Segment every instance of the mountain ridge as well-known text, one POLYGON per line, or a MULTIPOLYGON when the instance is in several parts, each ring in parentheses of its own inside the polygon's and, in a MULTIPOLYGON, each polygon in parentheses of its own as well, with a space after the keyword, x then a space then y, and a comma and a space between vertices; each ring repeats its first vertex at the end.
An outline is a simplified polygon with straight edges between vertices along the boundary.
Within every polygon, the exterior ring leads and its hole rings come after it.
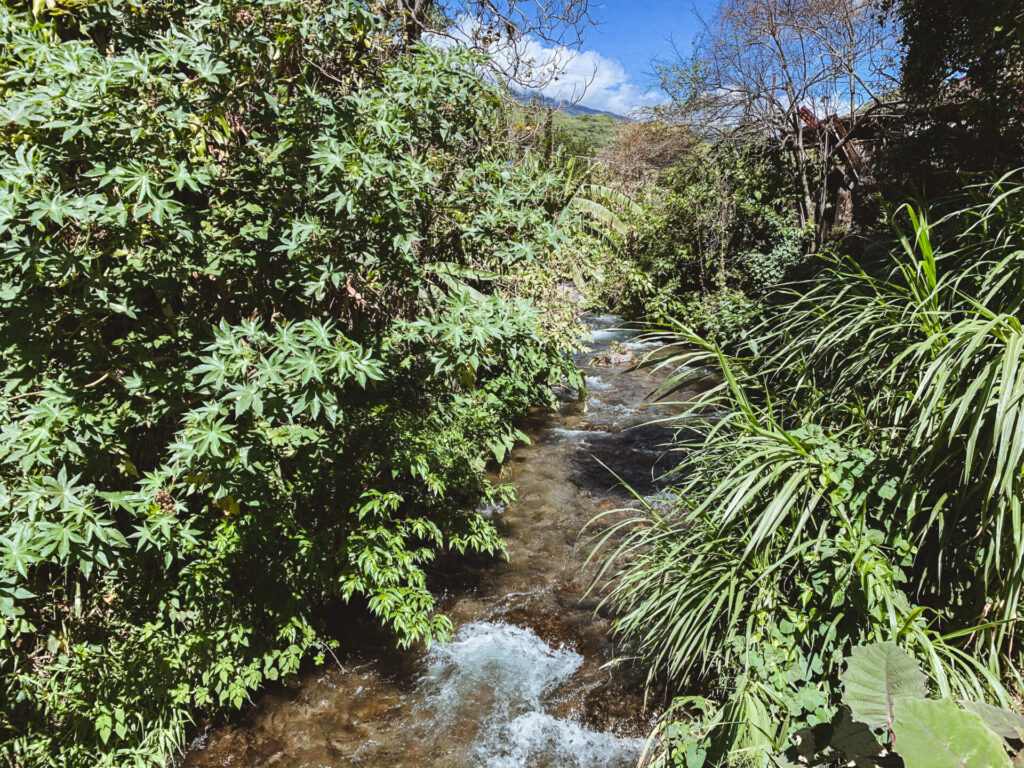
POLYGON ((515 97, 524 104, 559 110, 570 116, 597 115, 609 116, 623 122, 629 122, 627 117, 613 112, 591 108, 578 103, 573 103, 563 99, 556 99, 544 95, 538 92, 528 92, 519 94, 515 97))

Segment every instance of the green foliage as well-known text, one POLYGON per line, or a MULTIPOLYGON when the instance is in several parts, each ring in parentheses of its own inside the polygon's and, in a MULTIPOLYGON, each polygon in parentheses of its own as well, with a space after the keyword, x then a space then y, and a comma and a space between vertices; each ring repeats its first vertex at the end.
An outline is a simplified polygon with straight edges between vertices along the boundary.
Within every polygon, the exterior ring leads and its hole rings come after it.
POLYGON ((427 588, 425 566, 442 550, 503 553, 493 525, 466 508, 505 491, 489 486, 483 472, 521 437, 512 422, 529 405, 550 403, 549 381, 579 374, 543 331, 535 308, 505 291, 513 273, 559 245, 562 183, 528 158, 512 166, 492 135, 499 98, 477 75, 472 55, 423 47, 394 57, 392 30, 363 3, 338 0, 148 2, 96 0, 84 3, 0 4, 0 57, 5 74, 0 105, 7 126, 0 141, 0 314, 0 376, 6 401, 0 416, 0 673, 3 689, 0 752, 13 765, 163 765, 172 759, 194 711, 242 703, 264 681, 287 677, 328 642, 323 620, 345 600, 367 607, 405 643, 441 637, 450 628, 427 588))
POLYGON ((554 115, 554 142, 571 155, 590 157, 596 156, 612 144, 625 123, 622 119, 606 114, 586 114, 572 115, 565 111, 557 111, 554 115))
POLYGON ((961 700, 958 704, 980 716, 986 727, 1006 740, 1019 740, 1024 733, 1024 717, 1014 712, 993 706, 984 702, 961 700))
POLYGON ((678 316, 687 318, 688 325, 699 330, 703 337, 723 345, 732 344, 743 338, 747 330, 756 325, 762 314, 763 307, 761 302, 736 289, 725 288, 708 294, 692 293, 675 309, 678 316))
MULTIPOLYGON (((961 208, 932 223, 924 211, 905 205, 891 214, 895 235, 887 252, 870 251, 859 259, 824 257, 821 273, 783 292, 764 321, 729 356, 679 323, 668 325, 662 338, 677 351, 650 363, 677 371, 665 394, 717 372, 704 396, 684 403, 687 429, 698 433, 679 447, 687 449, 669 510, 646 507, 609 531, 610 601, 621 610, 615 627, 635 652, 682 694, 662 725, 663 762, 683 765, 768 764, 801 730, 834 722, 843 659, 862 643, 893 642, 923 662, 941 697, 1010 703, 1009 682, 1020 681, 1013 649, 1024 579, 1019 522, 1022 497, 1021 333, 1024 185, 1006 178, 990 188, 970 190, 961 208)), ((867 688, 854 689, 851 705, 873 725, 899 718, 896 704, 869 700, 867 688)), ((892 645, 857 653, 862 661, 894 662, 892 645)), ((909 688, 920 693, 920 681, 903 669, 909 688)))
POLYGON ((728 340, 750 325, 759 312, 756 302, 781 281, 801 259, 810 233, 796 225, 791 201, 782 196, 775 199, 772 191, 789 188, 781 179, 782 166, 768 154, 757 150, 697 144, 648 191, 643 213, 633 216, 637 233, 626 252, 626 260, 609 268, 613 276, 604 290, 605 301, 630 319, 678 317, 708 337, 728 340))
POLYGON ((927 699, 927 680, 916 662, 893 642, 854 647, 844 677, 844 702, 848 705, 841 708, 831 723, 804 729, 798 735, 798 744, 786 752, 786 757, 801 764, 824 765, 855 765, 859 768, 892 765, 895 759, 908 768, 1011 768, 1011 755, 1017 760, 1024 718, 1011 711, 979 701, 961 701, 959 706, 949 698, 927 699))
POLYGON ((556 109, 552 101, 549 106, 540 101, 535 103, 515 104, 508 110, 508 120, 513 131, 523 143, 530 146, 548 161, 553 161, 556 156, 592 160, 613 143, 626 124, 622 119, 608 114, 571 114, 565 109, 556 109))
POLYGON ((841 678, 844 688, 844 701, 850 707, 854 719, 867 725, 873 729, 891 728, 895 718, 894 707, 897 698, 904 696, 924 698, 927 692, 926 679, 918 664, 897 645, 890 642, 855 647, 847 661, 847 667, 841 678))
POLYGON ((642 208, 625 194, 611 187, 595 184, 581 184, 573 193, 568 202, 566 211, 567 223, 575 224, 604 244, 612 254, 619 255, 630 243, 635 234, 627 222, 642 215, 642 208))
POLYGON ((909 104, 904 116, 886 137, 891 146, 886 155, 886 174, 897 174, 895 181, 921 188, 924 184, 933 196, 941 189, 955 188, 962 173, 1000 173, 1024 166, 1024 117, 1020 109, 1020 94, 1024 81, 1024 9, 1017 0, 885 0, 882 5, 892 11, 899 23, 905 55, 902 62, 901 94, 909 104))
POLYGON ((1011 764, 1004 741, 986 727, 978 715, 959 708, 949 699, 937 700, 902 698, 897 700, 895 709, 896 717, 893 727, 895 745, 907 768, 1009 768, 1011 764))

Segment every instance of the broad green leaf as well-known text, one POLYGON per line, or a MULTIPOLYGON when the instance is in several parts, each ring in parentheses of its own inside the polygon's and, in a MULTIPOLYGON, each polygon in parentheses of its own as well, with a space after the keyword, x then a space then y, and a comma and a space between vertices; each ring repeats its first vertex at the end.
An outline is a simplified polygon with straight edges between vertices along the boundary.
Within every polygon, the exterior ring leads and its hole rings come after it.
POLYGON ((1011 768, 1011 763, 1002 739, 986 727, 979 715, 961 709, 950 699, 934 700, 902 696, 895 701, 895 720, 893 724, 894 748, 903 759, 905 768, 1011 768))
POLYGON ((841 676, 844 687, 844 700, 853 713, 853 719, 875 729, 891 726, 894 718, 893 710, 895 701, 902 697, 924 698, 927 693, 925 676, 916 661, 893 642, 886 642, 871 645, 855 647, 847 661, 847 668, 841 676))
POLYGON ((965 709, 971 711, 980 716, 982 720, 989 729, 1006 739, 1021 739, 1024 732, 1024 717, 1014 712, 991 705, 985 702, 963 700, 958 703, 965 709))
POLYGON ((101 739, 104 743, 108 742, 110 738, 113 726, 113 722, 111 716, 105 713, 100 715, 96 718, 95 725, 96 730, 101 739))

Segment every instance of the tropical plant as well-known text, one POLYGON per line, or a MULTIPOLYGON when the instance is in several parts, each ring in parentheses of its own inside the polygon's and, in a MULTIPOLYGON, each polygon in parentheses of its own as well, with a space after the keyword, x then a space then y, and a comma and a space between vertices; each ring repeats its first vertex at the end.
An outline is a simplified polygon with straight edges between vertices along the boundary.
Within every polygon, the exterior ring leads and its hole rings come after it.
POLYGON ((479 500, 509 493, 486 482, 485 469, 521 437, 513 422, 528 406, 551 403, 549 380, 580 380, 572 361, 543 334, 535 306, 504 291, 511 272, 558 247, 561 179, 529 161, 512 163, 495 136, 499 95, 477 74, 478 57, 419 45, 395 56, 397 30, 365 3, 350 0, 140 2, 136 0, 0 4, 0 107, 6 127, 0 139, 0 377, 5 397, 0 424, 0 756, 15 766, 164 765, 172 760, 195 713, 243 703, 262 682, 292 675, 331 643, 326 621, 346 601, 376 617, 404 644, 443 636, 449 629, 427 586, 427 565, 443 550, 503 553, 494 525, 471 510, 479 500))
POLYGON ((843 658, 864 642, 895 642, 923 663, 942 697, 1010 703, 1008 684, 1020 679, 1013 651, 1024 578, 1019 520, 1022 497, 1022 307, 1024 185, 1006 177, 993 186, 969 190, 959 206, 932 222, 926 209, 905 205, 890 214, 895 233, 889 250, 868 251, 862 258, 824 257, 820 274, 780 292, 767 319, 728 355, 678 322, 666 325, 662 338, 678 351, 650 362, 676 370, 666 394, 713 375, 710 391, 681 405, 689 437, 669 510, 647 504, 635 517, 610 528, 599 544, 616 542, 605 565, 614 576, 607 597, 621 611, 615 629, 652 668, 682 694, 661 727, 662 760, 686 765, 767 764, 803 726, 829 722, 835 717, 843 658))
POLYGON ((577 214, 572 220, 607 246, 611 252, 619 256, 628 245, 631 238, 635 236, 633 229, 628 222, 642 215, 642 208, 631 198, 615 188, 603 185, 589 183, 580 185, 569 195, 565 213, 573 213, 577 214))
POLYGON ((797 744, 785 757, 803 765, 850 764, 867 767, 891 765, 897 757, 906 768, 1011 768, 1011 759, 1019 761, 1020 745, 1024 739, 1024 717, 1010 710, 979 701, 928 698, 926 678, 916 661, 894 643, 877 643, 854 648, 842 676, 844 706, 831 724, 801 730, 797 744))

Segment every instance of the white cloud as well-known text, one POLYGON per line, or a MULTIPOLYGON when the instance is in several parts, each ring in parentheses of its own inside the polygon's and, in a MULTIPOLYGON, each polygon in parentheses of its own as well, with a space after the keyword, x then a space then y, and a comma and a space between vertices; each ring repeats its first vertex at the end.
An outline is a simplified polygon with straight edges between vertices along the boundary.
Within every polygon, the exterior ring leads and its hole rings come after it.
POLYGON ((562 46, 550 46, 530 37, 514 41, 504 38, 481 45, 478 24, 472 19, 463 16, 448 36, 435 38, 435 44, 449 45, 457 41, 466 43, 489 54, 502 72, 517 74, 516 81, 520 84, 535 83, 530 89, 556 100, 579 104, 593 109, 628 115, 644 107, 665 103, 669 100, 662 92, 641 87, 631 81, 629 74, 618 60, 606 57, 593 50, 576 51, 562 46))
POLYGON ((588 50, 577 52, 549 48, 530 40, 527 44, 528 55, 538 62, 556 61, 555 68, 558 72, 558 77, 538 90, 546 96, 558 100, 577 101, 584 106, 625 115, 644 107, 665 103, 668 98, 661 92, 644 88, 632 82, 629 75, 618 60, 605 57, 596 51, 588 50))

